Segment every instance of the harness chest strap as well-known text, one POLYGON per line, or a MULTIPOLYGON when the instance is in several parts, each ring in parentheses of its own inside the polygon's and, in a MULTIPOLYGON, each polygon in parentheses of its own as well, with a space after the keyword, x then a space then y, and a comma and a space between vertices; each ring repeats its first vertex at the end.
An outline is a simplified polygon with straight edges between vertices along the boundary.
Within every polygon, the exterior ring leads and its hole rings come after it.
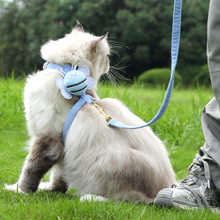
POLYGON ((95 99, 91 96, 86 94, 82 94, 80 98, 71 109, 68 115, 64 125, 62 137, 63 143, 64 143, 68 132, 70 127, 71 127, 72 122, 75 117, 75 116, 80 109, 87 103, 91 104, 95 99))

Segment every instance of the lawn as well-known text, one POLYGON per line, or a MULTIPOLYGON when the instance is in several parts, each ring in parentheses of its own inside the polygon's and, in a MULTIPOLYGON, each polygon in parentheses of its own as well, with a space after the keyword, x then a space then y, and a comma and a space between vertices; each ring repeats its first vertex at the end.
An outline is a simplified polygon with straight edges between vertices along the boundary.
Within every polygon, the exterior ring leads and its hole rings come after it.
MULTIPOLYGON (((24 81, 16 81, 12 79, 0 79, 0 219, 219 219, 218 215, 212 213, 208 210, 199 211, 195 210, 183 211, 178 211, 174 209, 159 209, 155 206, 139 205, 124 202, 116 203, 110 201, 103 203, 96 202, 86 203, 81 203, 74 193, 73 189, 64 194, 59 194, 48 192, 38 192, 34 194, 27 195, 14 194, 3 189, 5 183, 11 184, 16 182, 18 178, 25 158, 27 154, 24 148, 28 139, 23 111, 22 94, 23 93, 24 81)), ((174 89, 169 107, 163 118, 159 121, 151 126, 156 134, 163 140, 169 152, 171 161, 177 176, 179 180, 185 177, 187 169, 199 147, 203 145, 204 139, 202 132, 200 119, 203 106, 214 96, 210 89, 196 88, 198 89, 182 90, 174 89)), ((113 97, 122 100, 135 114, 139 116, 147 122, 155 115, 159 108, 165 92, 162 88, 149 89, 141 87, 136 84, 132 86, 123 86, 116 88, 109 85, 104 85, 100 84, 98 91, 99 97, 113 97)), ((48 173, 44 179, 48 179, 48 173)))

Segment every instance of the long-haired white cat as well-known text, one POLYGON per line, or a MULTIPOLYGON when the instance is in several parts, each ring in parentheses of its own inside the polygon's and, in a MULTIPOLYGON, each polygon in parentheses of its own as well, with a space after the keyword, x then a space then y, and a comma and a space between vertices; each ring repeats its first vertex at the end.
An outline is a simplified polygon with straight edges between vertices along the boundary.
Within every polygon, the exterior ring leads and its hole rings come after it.
MULTIPOLYGON (((64 145, 61 138, 64 124, 70 109, 79 98, 75 95, 69 100, 65 99, 56 85, 57 78, 62 76, 59 70, 47 68, 31 75, 27 78, 24 94, 25 111, 28 129, 31 138, 30 151, 25 162, 18 182, 13 185, 6 185, 5 188, 14 192, 35 192, 38 188, 58 192, 66 192, 69 187, 75 188, 78 194, 84 199, 90 199, 105 200, 109 198, 115 201, 121 200, 143 202, 147 203, 151 202, 162 188, 169 187, 175 182, 175 176, 165 148, 161 141, 155 135, 149 127, 135 130, 118 129, 107 126, 103 116, 93 104, 86 104, 80 109, 72 123, 64 145), (51 167, 52 170, 49 183, 40 183, 41 179, 51 167)), ((55 41, 51 40, 41 47, 41 53, 44 60, 61 65, 76 63, 80 66, 85 66, 90 69, 90 75, 94 80, 96 85, 101 75, 109 71, 109 61, 110 47, 107 41, 107 35, 98 37, 85 32, 82 26, 78 21, 75 28, 63 38, 55 41)), ((94 88, 85 92, 96 98, 96 103, 115 119, 130 125, 139 125, 145 123, 119 101, 111 98, 99 99, 94 88)))

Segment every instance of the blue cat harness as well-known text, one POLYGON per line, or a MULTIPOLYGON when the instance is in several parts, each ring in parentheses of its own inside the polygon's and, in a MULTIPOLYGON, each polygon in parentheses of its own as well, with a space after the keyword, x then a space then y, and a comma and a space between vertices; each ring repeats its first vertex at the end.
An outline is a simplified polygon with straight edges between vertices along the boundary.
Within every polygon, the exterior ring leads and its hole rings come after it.
POLYGON ((82 71, 76 69, 77 65, 75 64, 67 64, 63 66, 53 63, 45 62, 43 69, 49 68, 50 69, 59 69, 64 77, 63 84, 64 82, 64 87, 56 85, 61 89, 62 95, 67 99, 69 91, 69 99, 73 97, 70 95, 75 95, 80 97, 78 101, 74 105, 70 111, 65 122, 63 130, 62 139, 64 144, 69 129, 77 113, 86 103, 91 104, 93 103, 105 117, 106 123, 108 126, 113 127, 124 129, 136 129, 145 127, 150 125, 154 123, 160 119, 164 114, 168 106, 172 92, 174 83, 175 68, 176 68, 178 56, 180 39, 181 19, 182 0, 174 0, 173 19, 172 29, 171 52, 171 74, 169 82, 165 96, 161 106, 155 116, 149 122, 139 126, 129 126, 121 122, 114 119, 110 116, 105 113, 103 109, 98 106, 95 102, 95 99, 91 96, 85 93, 87 89, 88 80, 92 77, 89 77, 88 68, 85 75, 83 72, 84 68, 83 66, 82 71))

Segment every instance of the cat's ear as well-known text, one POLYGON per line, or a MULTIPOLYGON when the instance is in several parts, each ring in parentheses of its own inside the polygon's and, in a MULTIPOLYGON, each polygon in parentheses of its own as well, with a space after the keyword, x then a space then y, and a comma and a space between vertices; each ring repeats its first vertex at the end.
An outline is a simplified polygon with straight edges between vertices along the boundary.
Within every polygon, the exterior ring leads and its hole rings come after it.
POLYGON ((105 35, 101 36, 97 39, 92 42, 91 44, 91 48, 93 52, 97 53, 98 51, 98 46, 100 42, 104 39, 107 39, 109 33, 108 31, 105 35))
POLYGON ((79 31, 84 32, 84 28, 83 27, 77 19, 75 19, 76 23, 75 27, 73 28, 72 32, 75 31, 79 31))

